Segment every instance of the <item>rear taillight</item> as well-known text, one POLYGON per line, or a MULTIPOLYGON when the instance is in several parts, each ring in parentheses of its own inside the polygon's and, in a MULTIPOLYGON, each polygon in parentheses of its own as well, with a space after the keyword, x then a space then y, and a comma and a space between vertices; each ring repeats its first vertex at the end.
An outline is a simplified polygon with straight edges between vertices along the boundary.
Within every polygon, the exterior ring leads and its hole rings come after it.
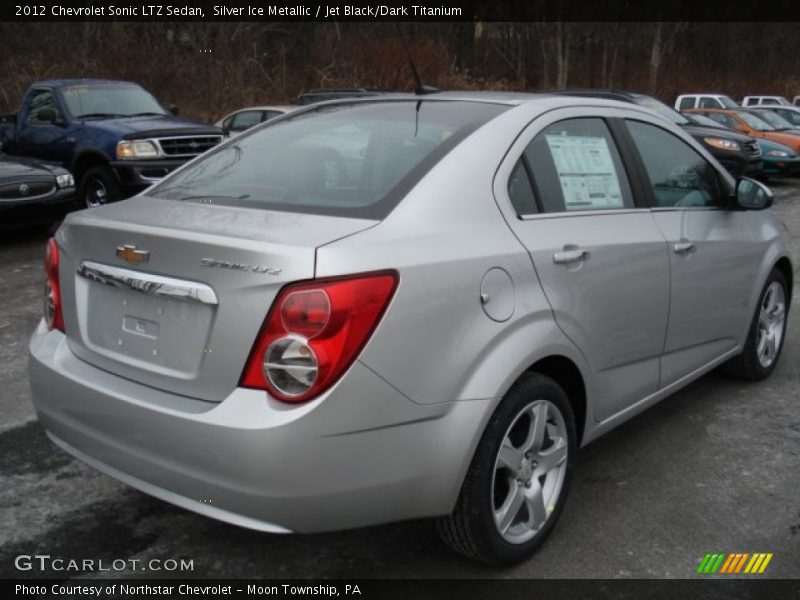
POLYGON ((396 288, 398 279, 396 272, 379 272, 359 276, 321 280, 290 285, 283 289, 275 300, 252 350, 240 382, 241 387, 263 389, 280 400, 294 403, 307 401, 329 388, 351 365, 375 329, 396 288))
POLYGON ((49 330, 57 329, 63 332, 65 331, 64 324, 58 273, 59 265, 59 251, 58 246, 54 238, 50 238, 46 246, 45 267, 46 278, 44 294, 44 317, 49 330))

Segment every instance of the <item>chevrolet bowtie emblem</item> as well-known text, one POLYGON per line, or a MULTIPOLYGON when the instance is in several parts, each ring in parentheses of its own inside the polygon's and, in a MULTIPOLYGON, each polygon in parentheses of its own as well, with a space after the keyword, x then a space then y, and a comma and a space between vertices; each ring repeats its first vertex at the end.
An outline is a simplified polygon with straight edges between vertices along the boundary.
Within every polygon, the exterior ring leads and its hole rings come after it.
POLYGON ((140 250, 134 245, 124 245, 116 247, 116 256, 121 258, 125 261, 132 264, 139 264, 148 262, 150 253, 146 250, 140 250))

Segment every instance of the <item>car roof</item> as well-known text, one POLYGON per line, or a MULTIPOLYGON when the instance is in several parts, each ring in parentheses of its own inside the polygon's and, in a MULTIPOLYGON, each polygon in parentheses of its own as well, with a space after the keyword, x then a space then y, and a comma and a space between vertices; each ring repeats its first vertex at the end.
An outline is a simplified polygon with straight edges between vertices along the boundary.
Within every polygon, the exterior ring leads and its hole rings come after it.
POLYGON ((34 84, 34 86, 54 87, 53 88, 70 86, 74 85, 107 84, 140 85, 134 82, 121 80, 101 79, 95 79, 85 78, 83 79, 55 79, 39 81, 34 84))
POLYGON ((556 92, 526 92, 451 90, 427 94, 416 94, 408 92, 389 93, 376 96, 343 98, 319 103, 310 106, 383 102, 403 100, 422 101, 457 101, 502 104, 512 106, 516 106, 524 104, 541 104, 551 108, 555 102, 562 106, 586 106, 591 98, 592 105, 624 107, 628 109, 632 108, 630 102, 625 102, 613 99, 564 95, 556 92))
POLYGON ((240 112, 252 110, 275 110, 284 111, 288 112, 300 109, 302 107, 295 105, 260 105, 256 106, 252 106, 240 108, 232 111, 227 114, 232 115, 240 112))

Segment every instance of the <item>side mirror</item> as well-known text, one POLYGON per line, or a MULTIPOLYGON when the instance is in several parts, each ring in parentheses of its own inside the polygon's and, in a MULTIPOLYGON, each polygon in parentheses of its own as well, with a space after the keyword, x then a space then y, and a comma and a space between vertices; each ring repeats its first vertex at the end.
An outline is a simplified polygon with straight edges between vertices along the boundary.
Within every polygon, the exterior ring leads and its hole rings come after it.
POLYGON ((174 104, 170 104, 168 108, 171 113, 175 116, 178 116, 179 112, 179 110, 178 106, 174 104))
POLYGON ((221 128, 223 135, 227 137, 231 134, 231 130, 230 123, 224 124, 221 128))
POLYGON ((741 177, 737 182, 735 192, 735 202, 737 207, 746 210, 762 210, 770 207, 773 202, 773 195, 771 191, 767 186, 760 182, 746 177, 741 177))
POLYGON ((55 109, 49 108, 44 108, 39 110, 37 116, 40 121, 44 122, 55 123, 58 119, 58 115, 55 109))

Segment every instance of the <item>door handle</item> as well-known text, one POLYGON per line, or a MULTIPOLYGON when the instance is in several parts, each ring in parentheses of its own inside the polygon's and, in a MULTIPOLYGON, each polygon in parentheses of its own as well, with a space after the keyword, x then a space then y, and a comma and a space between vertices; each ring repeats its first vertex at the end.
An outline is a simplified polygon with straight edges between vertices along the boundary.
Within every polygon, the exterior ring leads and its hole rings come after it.
POLYGON ((588 255, 588 251, 577 249, 571 249, 553 253, 553 260, 555 264, 566 264, 583 261, 588 255))
POLYGON ((673 247, 673 251, 677 254, 690 254, 696 252, 696 247, 694 243, 681 241, 683 242, 676 242, 673 247))

